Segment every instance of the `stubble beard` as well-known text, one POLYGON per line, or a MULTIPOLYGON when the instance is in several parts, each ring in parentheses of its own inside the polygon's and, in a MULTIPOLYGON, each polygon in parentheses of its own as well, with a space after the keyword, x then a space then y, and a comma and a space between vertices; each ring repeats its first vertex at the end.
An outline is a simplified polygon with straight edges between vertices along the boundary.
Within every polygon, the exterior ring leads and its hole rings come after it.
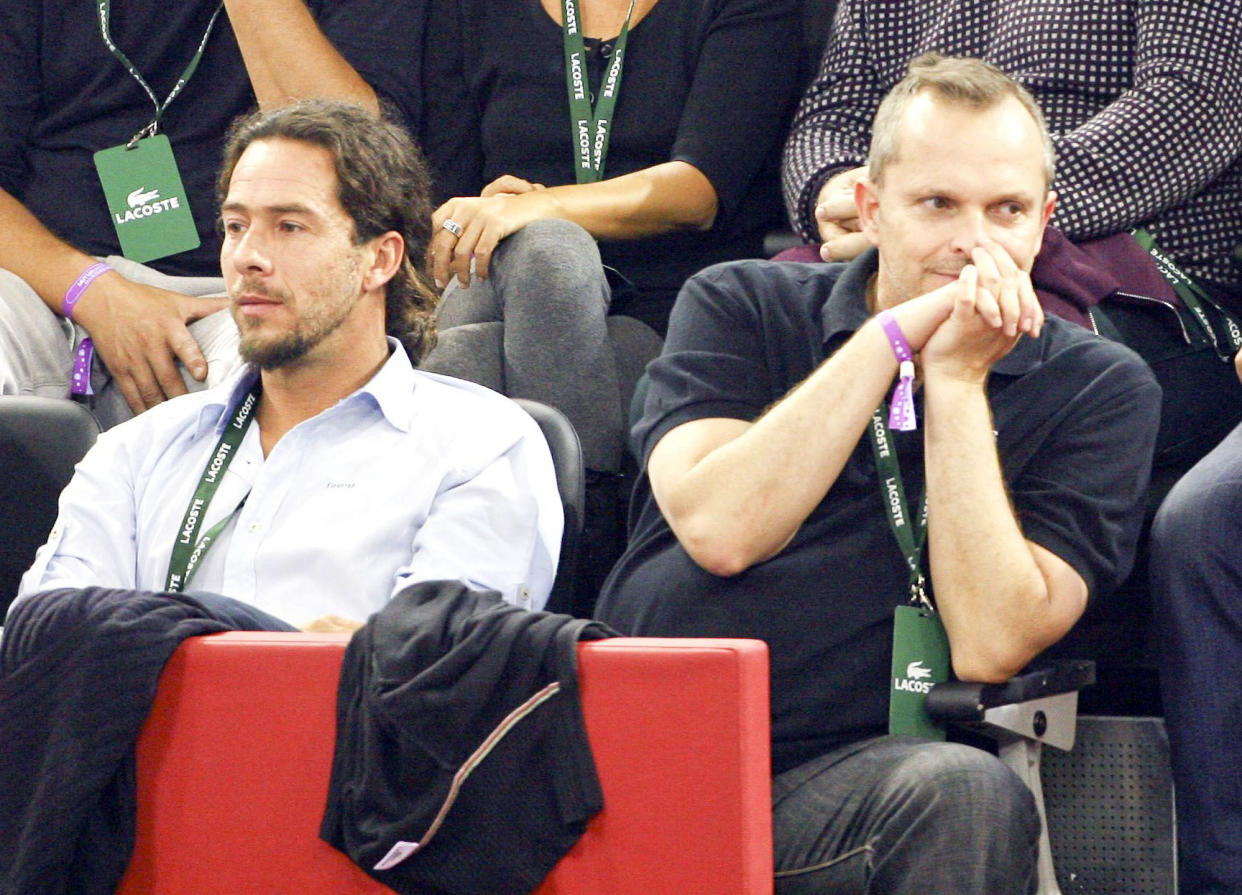
POLYGON ((290 366, 300 362, 316 347, 341 326, 356 304, 357 296, 349 300, 347 290, 356 285, 350 275, 357 269, 352 265, 346 265, 331 285, 334 301, 317 303, 307 310, 299 310, 290 292, 270 290, 253 280, 241 280, 236 288, 237 293, 247 292, 272 298, 295 310, 296 319, 292 328, 285 332, 265 339, 258 333, 262 320, 247 321, 234 315, 240 332, 239 355, 246 363, 253 364, 264 370, 272 370, 290 366))

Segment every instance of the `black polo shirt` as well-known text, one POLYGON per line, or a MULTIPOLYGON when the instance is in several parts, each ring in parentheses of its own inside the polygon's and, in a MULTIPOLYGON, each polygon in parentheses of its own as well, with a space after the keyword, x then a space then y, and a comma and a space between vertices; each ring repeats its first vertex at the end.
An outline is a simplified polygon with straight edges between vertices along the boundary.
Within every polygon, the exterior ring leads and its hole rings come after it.
MULTIPOLYGON (((637 484, 631 509, 631 544, 605 584, 595 615, 625 633, 654 636, 737 636, 764 639, 770 646, 774 770, 782 771, 853 740, 885 732, 893 609, 909 598, 906 565, 888 525, 869 441, 863 437, 836 482, 781 553, 731 578, 716 577, 698 566, 678 543, 658 509, 644 473, 637 484)), ((1130 350, 1056 318, 1049 318, 1039 340, 1024 339, 994 366, 987 385, 1004 477, 1025 536, 1063 558, 1080 573, 1093 594, 1117 586, 1131 567, 1159 415, 1160 391, 1144 362, 1130 350)), ((643 418, 632 433, 644 465, 658 439, 676 426, 696 419, 719 417, 753 420, 805 378, 867 320, 864 285, 878 262, 873 250, 847 266, 746 261, 717 265, 690 279, 677 301, 663 355, 649 366, 650 384, 643 418)), ((911 506, 923 492, 922 430, 892 433, 911 506)))

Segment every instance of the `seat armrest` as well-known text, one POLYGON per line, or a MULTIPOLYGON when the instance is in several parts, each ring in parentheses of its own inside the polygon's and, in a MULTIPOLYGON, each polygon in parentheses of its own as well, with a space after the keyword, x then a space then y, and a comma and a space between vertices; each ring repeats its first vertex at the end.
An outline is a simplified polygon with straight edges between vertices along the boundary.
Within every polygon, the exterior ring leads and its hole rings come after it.
POLYGON ((1041 824, 1038 860, 1038 895, 1061 895, 1053 864, 1040 773, 1041 748, 1045 744, 1064 750, 1072 749, 1075 736, 1078 690, 1095 682, 1095 663, 1087 660, 1064 660, 1014 677, 1002 684, 986 684, 955 681, 936 684, 928 694, 926 706, 930 718, 941 723, 952 722, 970 727, 995 739, 998 745, 998 758, 1030 788, 1041 824))
POLYGON ((983 721, 987 710, 1002 706, 1023 703, 1065 693, 1074 692, 1095 683, 1095 663, 1087 660, 1062 660, 1051 665, 1016 676, 1002 684, 988 684, 954 681, 936 684, 927 696, 927 712, 935 720, 941 722, 974 723, 983 721))

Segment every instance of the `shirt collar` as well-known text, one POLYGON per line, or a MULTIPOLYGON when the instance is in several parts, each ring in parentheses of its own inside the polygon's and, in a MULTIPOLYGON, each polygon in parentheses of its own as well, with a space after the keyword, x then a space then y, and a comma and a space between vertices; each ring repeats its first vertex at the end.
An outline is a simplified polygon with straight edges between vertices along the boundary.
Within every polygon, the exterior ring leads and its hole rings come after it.
POLYGON ((866 289, 868 280, 878 270, 878 251, 873 247, 867 249, 851 262, 847 263, 835 279, 829 295, 821 310, 821 322, 824 344, 835 343, 838 337, 851 335, 863 326, 870 315, 866 306, 866 289))
MULTIPOLYGON (((866 289, 868 280, 878 269, 879 251, 872 246, 846 265, 837 277, 821 310, 821 324, 824 347, 830 352, 861 327, 870 318, 866 305, 866 289)), ((1039 365, 1043 351, 1037 341, 1023 336, 1009 353, 992 365, 992 372, 1008 376, 1023 376, 1039 365)))
POLYGON ((372 379, 345 401, 357 400, 365 396, 372 400, 393 427, 407 433, 412 427, 414 410, 411 398, 416 386, 416 374, 405 350, 399 340, 390 336, 388 340, 390 351, 390 357, 372 379))
MULTIPOLYGON (((415 372, 404 348, 398 340, 390 336, 387 340, 390 350, 388 360, 368 382, 355 392, 342 400, 341 404, 367 399, 376 406, 392 426, 402 431, 409 431, 412 424, 413 408, 411 398, 416 382, 415 372)), ((195 424, 195 437, 201 436, 210 430, 222 431, 233 411, 251 388, 259 374, 258 367, 246 363, 208 393, 208 400, 198 413, 195 424)))

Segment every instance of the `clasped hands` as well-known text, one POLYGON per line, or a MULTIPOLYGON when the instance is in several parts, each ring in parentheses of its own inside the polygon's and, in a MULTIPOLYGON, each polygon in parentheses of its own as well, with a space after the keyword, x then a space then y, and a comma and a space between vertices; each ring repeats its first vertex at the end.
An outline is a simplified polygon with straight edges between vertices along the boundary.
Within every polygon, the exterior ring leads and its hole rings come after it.
POLYGON ((892 312, 919 361, 924 380, 939 376, 982 385, 994 363, 1007 354, 1022 336, 1039 337, 1044 321, 1044 314, 1028 275, 999 243, 988 241, 973 248, 956 280, 896 306, 892 312))

